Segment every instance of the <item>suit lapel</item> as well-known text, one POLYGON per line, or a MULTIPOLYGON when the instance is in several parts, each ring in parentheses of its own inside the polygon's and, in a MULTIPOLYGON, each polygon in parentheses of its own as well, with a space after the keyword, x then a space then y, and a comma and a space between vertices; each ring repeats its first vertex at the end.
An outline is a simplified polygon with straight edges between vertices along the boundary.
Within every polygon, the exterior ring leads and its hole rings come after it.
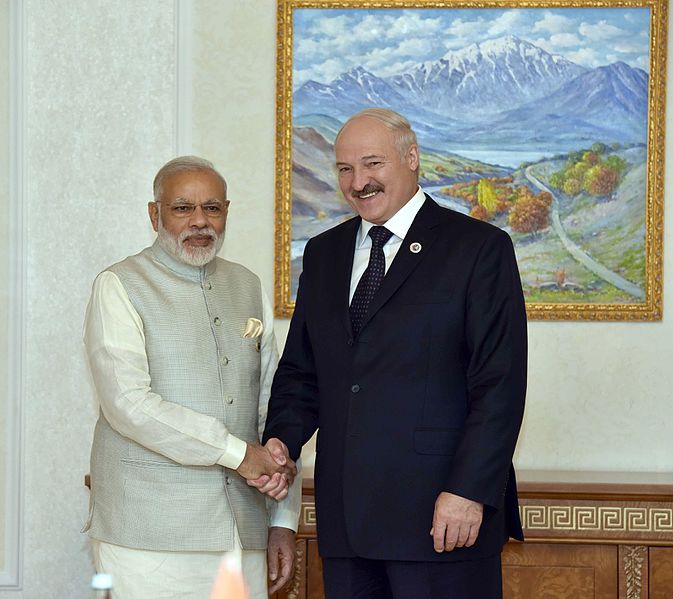
POLYGON ((385 276, 381 285, 374 296, 369 306, 361 327, 361 331, 381 307, 386 303, 413 271, 419 263, 425 259, 429 254, 437 236, 437 232, 432 229, 437 225, 439 207, 426 193, 426 200, 417 214, 393 262, 385 276), (422 247, 418 253, 411 252, 410 245, 417 242, 422 247))
POLYGON ((352 336, 352 329, 349 312, 349 299, 351 278, 355 247, 356 236, 360 226, 361 221, 360 217, 355 217, 346 224, 335 246, 333 255, 326 257, 327 268, 333 272, 333 276, 325 278, 331 283, 326 290, 331 301, 335 304, 341 320, 349 335, 352 336))

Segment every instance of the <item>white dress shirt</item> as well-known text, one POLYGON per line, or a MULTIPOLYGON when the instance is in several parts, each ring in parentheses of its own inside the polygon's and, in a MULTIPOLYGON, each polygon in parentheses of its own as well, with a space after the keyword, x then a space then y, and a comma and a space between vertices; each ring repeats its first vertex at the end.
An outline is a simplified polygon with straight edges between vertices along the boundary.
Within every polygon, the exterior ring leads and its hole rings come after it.
MULTIPOLYGON (((408 202, 383 225, 393 234, 383 248, 387 272, 401 246, 403 240, 407 234, 412 223, 425 200, 424 192, 419 186, 417 191, 408 202)), ((351 302, 358 283, 368 265, 372 241, 368 233, 375 224, 363 219, 356 238, 349 297, 349 305, 351 302)))

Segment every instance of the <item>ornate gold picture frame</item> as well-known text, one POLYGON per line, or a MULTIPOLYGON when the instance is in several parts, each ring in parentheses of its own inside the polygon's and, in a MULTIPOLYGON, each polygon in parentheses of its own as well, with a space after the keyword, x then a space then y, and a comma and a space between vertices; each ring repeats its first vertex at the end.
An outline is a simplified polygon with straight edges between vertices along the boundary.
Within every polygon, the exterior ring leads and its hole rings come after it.
POLYGON ((404 114, 417 132, 421 154, 420 186, 441 204, 502 227, 513 237, 530 319, 655 321, 662 319, 664 132, 668 0, 593 0, 568 3, 564 1, 308 0, 278 0, 277 37, 275 312, 278 317, 291 317, 305 241, 352 215, 339 191, 333 166, 333 142, 338 129, 350 115, 370 106, 385 106, 404 114))

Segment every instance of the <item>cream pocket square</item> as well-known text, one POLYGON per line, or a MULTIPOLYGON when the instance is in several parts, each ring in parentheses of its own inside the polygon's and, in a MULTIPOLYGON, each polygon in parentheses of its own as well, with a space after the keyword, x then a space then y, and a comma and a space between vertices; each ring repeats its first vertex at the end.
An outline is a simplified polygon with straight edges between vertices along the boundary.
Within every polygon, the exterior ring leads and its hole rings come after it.
POLYGON ((263 328, 263 323, 259 319, 253 318, 248 318, 243 336, 245 338, 254 338, 258 337, 262 334, 263 328))

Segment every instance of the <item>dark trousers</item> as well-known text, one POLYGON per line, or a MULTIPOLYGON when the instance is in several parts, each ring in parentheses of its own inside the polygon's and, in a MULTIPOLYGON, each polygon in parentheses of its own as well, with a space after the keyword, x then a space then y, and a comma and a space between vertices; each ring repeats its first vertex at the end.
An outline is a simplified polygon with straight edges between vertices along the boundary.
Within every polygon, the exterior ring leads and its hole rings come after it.
POLYGON ((502 579, 500 554, 489 558, 471 561, 451 562, 414 562, 373 560, 361 558, 323 558, 323 574, 326 599, 500 599, 502 595, 502 579))

